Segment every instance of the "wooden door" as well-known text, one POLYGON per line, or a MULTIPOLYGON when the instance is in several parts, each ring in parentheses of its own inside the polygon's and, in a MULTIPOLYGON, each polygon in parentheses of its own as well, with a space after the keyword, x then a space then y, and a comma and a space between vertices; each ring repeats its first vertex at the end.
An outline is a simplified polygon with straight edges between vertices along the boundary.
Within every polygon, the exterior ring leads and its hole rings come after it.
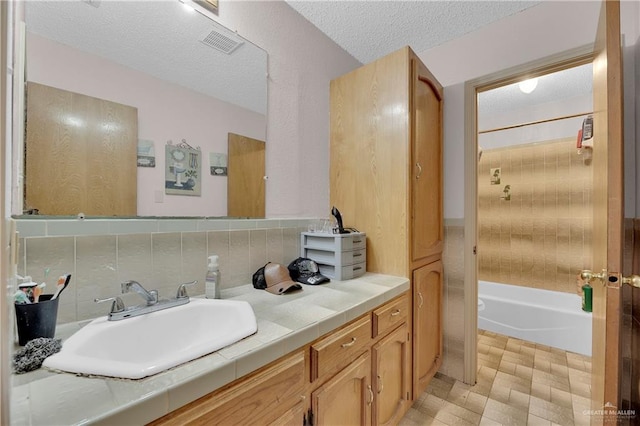
POLYGON ((369 425, 371 421, 371 410, 374 397, 371 382, 371 361, 370 352, 367 351, 325 384, 312 393, 312 408, 315 420, 314 424, 321 425, 337 425, 346 426, 369 425))
POLYGON ((136 108, 40 84, 29 82, 27 86, 27 104, 25 170, 25 209, 35 208, 43 215, 76 215, 81 212, 87 215, 110 216, 135 216, 137 212, 137 153, 138 125, 136 108))
POLYGON ((443 237, 442 189, 443 185, 442 170, 442 87, 419 60, 413 58, 412 65, 413 109, 412 138, 411 187, 412 259, 414 261, 442 253, 443 237))
POLYGON ((373 424, 380 425, 394 425, 399 422, 411 402, 411 385, 410 344, 408 336, 408 327, 406 323, 379 341, 373 348, 373 362, 374 368, 372 380, 375 394, 375 408, 373 412, 373 424))
POLYGON ((265 142, 263 141, 232 133, 228 133, 228 173, 227 196, 228 200, 227 215, 234 217, 265 218, 265 142))
MULTIPOLYGON (((595 49, 593 85, 594 127, 593 169, 594 177, 593 202, 594 206, 593 249, 593 270, 597 272, 605 269, 611 272, 622 272, 623 190, 623 139, 622 80, 620 30, 620 4, 618 0, 602 2, 595 49)), ((593 342, 592 365, 592 410, 602 410, 609 406, 619 406, 619 399, 620 295, 620 288, 608 287, 597 281, 593 287, 593 342)), ((601 423, 603 419, 593 416, 592 422, 601 423)))
POLYGON ((443 270, 442 261, 436 261, 413 271, 413 346, 413 391, 414 398, 421 394, 426 388, 432 378, 439 368, 442 362, 442 277, 443 270))

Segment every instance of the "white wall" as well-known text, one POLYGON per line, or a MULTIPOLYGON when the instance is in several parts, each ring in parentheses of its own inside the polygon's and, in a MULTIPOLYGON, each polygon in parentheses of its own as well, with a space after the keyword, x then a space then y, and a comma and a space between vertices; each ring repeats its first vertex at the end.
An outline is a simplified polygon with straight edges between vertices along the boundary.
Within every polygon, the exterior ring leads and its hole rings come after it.
POLYGON ((444 205, 445 218, 464 218, 464 82, 560 52, 586 45, 594 42, 600 2, 562 1, 545 2, 452 41, 420 53, 420 57, 445 88, 444 129, 445 196, 444 205))
POLYGON ((266 50, 269 55, 268 109, 266 171, 269 177, 266 190, 266 217, 298 217, 329 216, 329 81, 362 65, 345 52, 285 3, 281 1, 221 1, 218 21, 266 50))

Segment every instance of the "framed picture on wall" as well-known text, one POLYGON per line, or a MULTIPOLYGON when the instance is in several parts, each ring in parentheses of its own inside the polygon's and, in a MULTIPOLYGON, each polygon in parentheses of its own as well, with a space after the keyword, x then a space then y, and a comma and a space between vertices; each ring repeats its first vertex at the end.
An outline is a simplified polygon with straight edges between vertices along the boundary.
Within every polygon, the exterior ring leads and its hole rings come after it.
POLYGON ((145 140, 139 139, 137 149, 137 167, 155 167, 155 153, 154 142, 150 140, 145 140))
POLYGON ((209 153, 210 167, 210 174, 214 176, 227 176, 227 155, 223 153, 209 153))
POLYGON ((197 196, 201 196, 201 150, 180 144, 176 146, 167 144, 165 148, 165 193, 169 195, 176 195, 197 196))

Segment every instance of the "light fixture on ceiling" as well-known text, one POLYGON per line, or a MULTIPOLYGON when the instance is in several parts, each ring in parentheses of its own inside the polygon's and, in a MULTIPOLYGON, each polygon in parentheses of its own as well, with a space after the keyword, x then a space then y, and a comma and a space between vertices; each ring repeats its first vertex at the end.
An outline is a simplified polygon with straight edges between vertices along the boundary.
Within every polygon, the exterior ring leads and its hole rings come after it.
POLYGON ((179 0, 185 10, 190 13, 193 12, 195 12, 195 10, 191 5, 186 3, 185 1, 181 0, 179 0))
POLYGON ((538 80, 538 78, 531 78, 533 79, 528 79, 523 81, 519 83, 519 88, 523 93, 528 94, 534 91, 537 86, 538 80))

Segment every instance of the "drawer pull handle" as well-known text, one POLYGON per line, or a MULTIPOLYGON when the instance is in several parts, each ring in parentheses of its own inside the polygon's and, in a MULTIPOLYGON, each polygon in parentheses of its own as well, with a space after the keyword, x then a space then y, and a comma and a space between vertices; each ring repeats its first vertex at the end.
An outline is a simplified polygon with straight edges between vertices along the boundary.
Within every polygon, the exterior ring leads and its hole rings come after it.
POLYGON ((344 348, 349 347, 354 345, 357 339, 355 338, 357 337, 352 337, 351 341, 350 342, 341 344, 341 347, 344 348))
POLYGON ((382 378, 379 374, 377 377, 379 385, 378 394, 380 394, 383 390, 384 386, 383 385, 382 378))
POLYGON ((370 399, 371 400, 367 401, 367 405, 371 405, 372 404, 374 399, 374 394, 371 385, 369 385, 368 384, 367 389, 369 393, 370 399))
POLYGON ((421 292, 418 292, 419 300, 420 298, 419 305, 418 307, 421 308, 423 306, 424 300, 422 295, 421 292))
POLYGON ((391 313, 391 316, 397 316, 401 313, 400 309, 397 309, 391 313))
POLYGON ((362 267, 354 267, 353 270, 356 271, 362 269, 362 267))
POLYGON ((418 169, 418 172, 416 176, 416 179, 419 179, 421 176, 423 170, 421 165, 418 161, 416 164, 416 168, 418 169))
POLYGON ((358 257, 362 256, 362 253, 356 253, 352 256, 354 257, 358 257))
POLYGON ((353 243, 356 244, 360 243, 363 241, 361 240, 355 240, 354 238, 353 243))

